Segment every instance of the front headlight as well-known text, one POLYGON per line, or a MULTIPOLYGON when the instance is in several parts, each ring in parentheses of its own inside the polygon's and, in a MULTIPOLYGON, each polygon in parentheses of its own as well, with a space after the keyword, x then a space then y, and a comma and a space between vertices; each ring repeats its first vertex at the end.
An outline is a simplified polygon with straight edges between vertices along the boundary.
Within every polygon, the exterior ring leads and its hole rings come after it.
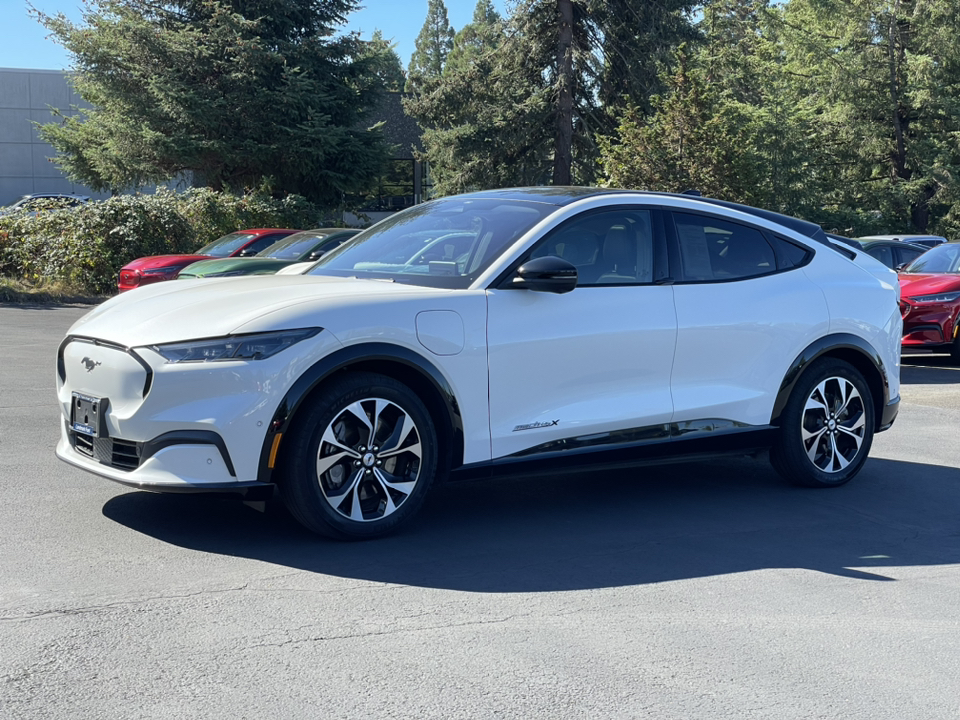
POLYGON ((315 336, 323 328, 305 328, 303 329, 235 336, 150 346, 150 348, 165 358, 168 363, 200 362, 236 360, 258 360, 270 357, 302 340, 315 336))
POLYGON ((950 293, 946 293, 933 295, 917 296, 909 299, 915 303, 950 303, 960 299, 960 292, 952 292, 950 293))

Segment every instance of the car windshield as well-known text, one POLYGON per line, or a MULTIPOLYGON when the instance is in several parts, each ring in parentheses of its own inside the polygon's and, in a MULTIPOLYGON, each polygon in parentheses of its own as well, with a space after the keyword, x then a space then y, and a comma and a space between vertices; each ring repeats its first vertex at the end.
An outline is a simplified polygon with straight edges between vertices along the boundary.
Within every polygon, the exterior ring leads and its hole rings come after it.
POLYGON ((903 270, 907 273, 960 273, 960 243, 949 243, 939 245, 929 250, 912 262, 903 270))
POLYGON ((307 274, 316 275, 381 279, 431 287, 466 288, 511 244, 539 221, 557 209, 555 205, 537 202, 476 198, 446 198, 416 206, 388 218, 322 258, 307 274))
POLYGON ((326 232, 303 231, 289 236, 271 245, 256 255, 257 257, 290 260, 299 260, 305 255, 309 254, 319 242, 332 233, 326 232))
POLYGON ((235 232, 224 236, 212 242, 198 250, 196 254, 213 256, 214 257, 229 257, 237 250, 255 237, 252 233, 235 232))

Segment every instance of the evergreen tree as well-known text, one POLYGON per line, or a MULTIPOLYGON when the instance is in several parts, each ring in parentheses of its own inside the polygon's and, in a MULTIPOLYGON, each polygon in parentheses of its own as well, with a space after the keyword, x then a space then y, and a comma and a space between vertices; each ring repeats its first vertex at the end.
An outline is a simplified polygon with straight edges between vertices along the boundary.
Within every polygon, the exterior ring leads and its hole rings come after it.
POLYGON ((369 62, 373 71, 383 84, 384 89, 390 92, 402 92, 405 84, 405 75, 400 58, 395 50, 395 44, 384 39, 382 32, 378 29, 373 32, 371 40, 365 44, 360 56, 369 62))
POLYGON ((493 5, 492 0, 478 0, 473 16, 472 22, 463 27, 454 38, 452 49, 448 57, 444 70, 446 72, 464 70, 478 54, 494 49, 499 41, 499 35, 494 29, 502 19, 493 5))
POLYGON ((675 71, 663 75, 659 82, 667 88, 663 95, 652 98, 652 113, 629 112, 613 137, 602 141, 603 159, 609 185, 671 191, 695 188, 706 195, 807 216, 819 213, 825 188, 823 174, 816 170, 820 153, 812 139, 817 117, 792 91, 793 80, 783 57, 782 45, 768 0, 711 0, 704 5, 700 29, 703 39, 695 45, 683 45, 678 53, 675 71))
POLYGON ((829 155, 824 165, 833 172, 833 191, 827 201, 838 209, 857 209, 862 224, 866 215, 881 213, 890 231, 927 232, 940 217, 953 216, 952 208, 960 197, 960 145, 955 141, 960 134, 960 49, 954 33, 960 25, 960 4, 950 0, 791 0, 781 13, 786 51, 805 99, 819 114, 818 138, 829 155))
MULTIPOLYGON (((473 23, 473 31, 482 33, 463 54, 464 62, 449 63, 443 77, 424 84, 406 108, 428 131, 425 135, 426 152, 440 191, 508 184, 552 183, 559 184, 590 184, 596 181, 598 168, 597 135, 615 127, 600 101, 604 86, 605 51, 613 52, 619 46, 603 40, 625 22, 613 9, 641 7, 648 2, 620 0, 518 0, 508 20, 502 23, 473 23), (512 159, 505 167, 502 158, 512 159)), ((669 17, 678 28, 688 21, 681 8, 691 7, 692 2, 661 0, 673 10, 656 17, 669 17)), ((671 27, 646 29, 651 42, 675 43, 677 35, 671 27)), ((669 49, 651 44, 642 50, 653 57, 670 56, 669 49)), ((611 73, 609 83, 619 82, 611 73)), ((646 104, 646 96, 636 104, 646 104)))
POLYGON ((448 57, 453 47, 455 33, 448 20, 447 10, 443 0, 428 0, 427 16, 415 43, 415 49, 408 68, 407 92, 413 92, 421 84, 427 80, 441 76, 448 57))
POLYGON ((79 25, 60 15, 39 17, 73 56, 72 82, 78 93, 94 107, 60 124, 43 125, 42 134, 59 151, 58 162, 73 179, 100 190, 134 187, 153 182, 162 183, 179 174, 192 173, 195 183, 234 190, 259 187, 278 193, 296 192, 321 202, 338 203, 343 193, 364 187, 381 168, 386 154, 379 130, 366 130, 363 122, 382 84, 358 56, 363 50, 354 36, 330 38, 356 4, 355 0, 203 0, 165 0, 93 0, 79 25))

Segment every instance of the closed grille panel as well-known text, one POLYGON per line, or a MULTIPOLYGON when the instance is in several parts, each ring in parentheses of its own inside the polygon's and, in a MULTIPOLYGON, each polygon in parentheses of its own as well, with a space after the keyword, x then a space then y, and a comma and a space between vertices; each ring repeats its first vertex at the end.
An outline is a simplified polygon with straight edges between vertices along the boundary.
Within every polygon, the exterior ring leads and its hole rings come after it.
POLYGON ((94 438, 78 433, 70 432, 70 439, 73 446, 76 451, 94 459, 102 464, 126 471, 134 470, 139 467, 142 449, 142 443, 115 438, 94 438))

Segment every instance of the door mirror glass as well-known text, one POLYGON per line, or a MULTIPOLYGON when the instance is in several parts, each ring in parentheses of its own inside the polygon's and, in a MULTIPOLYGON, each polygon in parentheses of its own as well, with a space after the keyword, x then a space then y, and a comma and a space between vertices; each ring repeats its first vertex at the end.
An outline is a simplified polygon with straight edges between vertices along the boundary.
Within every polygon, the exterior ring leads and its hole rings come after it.
POLYGON ((547 256, 529 260, 518 268, 507 287, 545 292, 560 293, 565 293, 574 289, 577 285, 578 275, 576 267, 565 259, 554 256, 547 256))

